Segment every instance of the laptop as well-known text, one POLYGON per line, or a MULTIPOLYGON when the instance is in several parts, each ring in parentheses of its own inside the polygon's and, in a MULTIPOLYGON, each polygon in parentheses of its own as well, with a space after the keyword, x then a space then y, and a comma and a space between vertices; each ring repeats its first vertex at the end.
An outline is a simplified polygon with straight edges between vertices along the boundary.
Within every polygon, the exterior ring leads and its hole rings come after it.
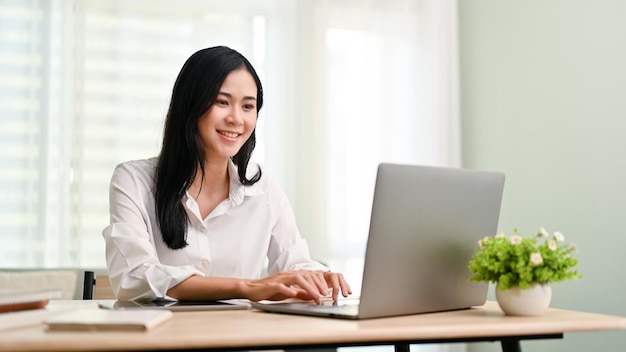
POLYGON ((482 305, 486 302, 488 284, 480 282, 469 282, 470 272, 467 266, 481 237, 494 235, 497 231, 505 177, 502 172, 428 166, 382 163, 378 167, 359 299, 324 300, 321 305, 306 301, 252 302, 252 307, 268 312, 297 314, 350 319, 363 319, 464 309, 482 305))

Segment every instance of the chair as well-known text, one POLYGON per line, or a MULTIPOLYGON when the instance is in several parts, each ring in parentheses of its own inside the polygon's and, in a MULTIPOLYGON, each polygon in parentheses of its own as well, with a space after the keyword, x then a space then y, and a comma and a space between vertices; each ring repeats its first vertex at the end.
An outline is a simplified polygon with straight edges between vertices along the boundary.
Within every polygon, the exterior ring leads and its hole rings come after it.
POLYGON ((110 281, 108 275, 97 275, 92 271, 84 271, 83 292, 83 300, 100 299, 116 299, 115 295, 112 289, 110 281))
POLYGON ((33 290, 47 288, 61 289, 61 297, 58 299, 69 300, 80 297, 80 281, 81 277, 80 272, 74 269, 33 269, 11 268, 0 268, 0 288, 6 288, 28 290, 33 290))

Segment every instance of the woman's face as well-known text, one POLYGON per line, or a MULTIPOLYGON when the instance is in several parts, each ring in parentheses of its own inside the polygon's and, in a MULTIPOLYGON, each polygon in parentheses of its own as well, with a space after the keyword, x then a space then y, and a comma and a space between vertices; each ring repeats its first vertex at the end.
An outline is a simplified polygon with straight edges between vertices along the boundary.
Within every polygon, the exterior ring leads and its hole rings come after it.
POLYGON ((255 127, 257 118, 257 86, 251 74, 243 68, 231 72, 226 78, 220 89, 215 102, 198 122, 198 128, 199 134, 204 144, 206 157, 209 160, 230 158, 236 154, 251 135, 255 127))

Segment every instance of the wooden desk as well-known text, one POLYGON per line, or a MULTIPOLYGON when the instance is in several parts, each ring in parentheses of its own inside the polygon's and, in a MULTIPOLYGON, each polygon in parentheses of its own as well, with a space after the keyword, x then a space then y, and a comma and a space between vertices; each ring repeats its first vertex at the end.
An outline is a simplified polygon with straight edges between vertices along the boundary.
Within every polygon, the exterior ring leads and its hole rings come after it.
POLYGON ((511 350, 516 350, 516 340, 531 338, 560 338, 564 334, 572 332, 626 329, 626 318, 565 310, 550 309, 542 317, 505 317, 495 302, 488 302, 485 306, 468 310, 356 321, 265 313, 255 310, 199 312, 177 312, 172 320, 147 332, 47 332, 45 325, 41 324, 0 331, 0 351, 75 351, 187 349, 217 350, 266 349, 332 346, 397 345, 401 349, 409 343, 462 342, 483 341, 504 341, 503 347, 507 348, 507 343, 512 341, 511 350))

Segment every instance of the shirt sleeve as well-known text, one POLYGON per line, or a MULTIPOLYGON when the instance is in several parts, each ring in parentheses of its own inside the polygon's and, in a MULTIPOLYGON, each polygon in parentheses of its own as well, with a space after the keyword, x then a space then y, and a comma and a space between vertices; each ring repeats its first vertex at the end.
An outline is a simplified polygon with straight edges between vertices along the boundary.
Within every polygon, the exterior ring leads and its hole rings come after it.
POLYGON ((329 269, 325 266, 311 258, 307 242, 301 235, 298 229, 293 211, 286 195, 274 180, 270 180, 268 189, 273 215, 276 219, 272 229, 268 255, 268 272, 270 275, 284 270, 319 270, 328 271, 329 269))
POLYGON ((192 266, 170 266, 161 264, 154 246, 154 241, 162 239, 154 237, 154 198, 151 193, 153 185, 153 173, 154 167, 136 167, 137 165, 120 164, 114 171, 110 185, 110 224, 102 231, 106 246, 106 255, 109 277, 117 299, 124 300, 164 298, 168 290, 193 275, 205 275, 192 266))

